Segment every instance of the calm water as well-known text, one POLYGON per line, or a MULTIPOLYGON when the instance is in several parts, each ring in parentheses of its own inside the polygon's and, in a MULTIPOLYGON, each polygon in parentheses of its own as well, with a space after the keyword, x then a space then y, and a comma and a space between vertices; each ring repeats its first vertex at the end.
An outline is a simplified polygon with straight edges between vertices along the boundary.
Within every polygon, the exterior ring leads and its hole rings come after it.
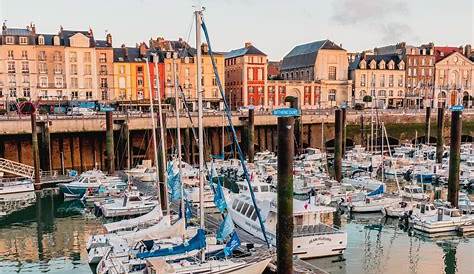
MULTIPOLYGON (((77 201, 63 201, 56 195, 47 194, 37 199, 37 203, 12 214, 5 218, 0 218, 0 273, 66 273, 70 274, 81 273, 92 273, 87 263, 87 255, 85 251, 85 243, 90 235, 101 231, 100 221, 84 213, 77 201)), ((452 238, 432 240, 418 236, 408 237, 408 233, 399 228, 397 220, 386 220, 380 214, 335 218, 335 224, 339 223, 349 232, 348 248, 342 258, 335 257, 311 260, 310 262, 332 273, 437 273, 470 273, 474 264, 474 238, 452 238)))

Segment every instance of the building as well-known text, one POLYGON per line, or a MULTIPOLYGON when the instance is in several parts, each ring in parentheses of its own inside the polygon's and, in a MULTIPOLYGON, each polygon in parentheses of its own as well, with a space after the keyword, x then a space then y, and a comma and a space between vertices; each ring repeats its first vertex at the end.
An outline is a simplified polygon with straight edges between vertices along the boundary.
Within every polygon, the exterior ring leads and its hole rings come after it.
MULTIPOLYGON (((19 98, 24 98, 28 100, 37 96, 38 76, 36 57, 36 37, 35 28, 32 24, 23 29, 19 28, 9 28, 3 23, 0 39, 0 99, 5 108, 11 101, 15 101, 19 98)), ((42 67, 46 71, 47 67, 42 67)))
POLYGON ((398 54, 372 55, 361 54, 355 57, 349 68, 350 77, 353 85, 352 104, 354 106, 361 104, 368 106, 376 106, 379 108, 396 108, 402 106, 405 95, 405 62, 400 58, 398 54))
POLYGON ((113 87, 114 79, 113 55, 112 40, 112 36, 110 33, 106 35, 106 40, 95 40, 96 52, 97 83, 100 95, 100 100, 105 101, 114 100, 114 91, 113 87))
MULTIPOLYGON (((346 50, 329 40, 323 40, 296 46, 283 58, 281 68, 281 75, 284 80, 314 81, 316 85, 309 90, 305 91, 300 88, 286 89, 286 95, 301 98, 305 97, 304 92, 308 92, 310 98, 316 98, 318 100, 308 105, 323 107, 332 107, 351 101, 350 95, 351 83, 348 79, 348 59, 346 50)), ((299 100, 301 107, 303 104, 303 100, 299 100)))
POLYGON ((434 44, 430 43, 425 45, 415 46, 406 45, 404 41, 395 45, 391 45, 374 49, 374 54, 376 55, 397 54, 405 63, 405 80, 406 91, 403 106, 414 108, 425 106, 430 106, 434 93, 434 67, 435 61, 434 44))
POLYGON ((268 103, 269 98, 265 95, 267 75, 267 55, 252 45, 251 43, 247 42, 243 48, 236 49, 229 52, 225 55, 225 87, 227 100, 233 109, 244 106, 252 105, 261 107, 269 104, 273 105, 272 97, 268 103))
POLYGON ((440 48, 435 46, 436 59, 437 61, 435 65, 435 101, 438 107, 449 107, 453 105, 463 104, 466 107, 473 107, 472 97, 474 96, 473 82, 474 74, 474 62, 460 52, 463 50, 455 50, 455 48, 444 47, 440 48))

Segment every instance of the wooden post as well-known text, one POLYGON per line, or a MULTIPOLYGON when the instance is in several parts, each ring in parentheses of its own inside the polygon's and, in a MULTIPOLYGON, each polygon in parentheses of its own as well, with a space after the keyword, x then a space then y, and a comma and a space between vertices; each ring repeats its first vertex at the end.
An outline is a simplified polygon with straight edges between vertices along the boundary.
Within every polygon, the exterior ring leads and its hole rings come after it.
POLYGON ((460 186, 460 169, 459 171, 460 163, 460 151, 461 143, 462 121, 462 111, 457 111, 453 110, 451 117, 451 134, 450 151, 449 166, 448 189, 448 200, 453 207, 458 207, 458 201, 460 186))
POLYGON ((429 144, 430 142, 430 125, 431 111, 431 107, 428 106, 429 107, 426 107, 425 125, 425 144, 429 144))
POLYGON ((107 111, 106 114, 106 160, 107 172, 112 175, 115 171, 114 158, 114 142, 113 121, 113 112, 111 111, 107 111))
POLYGON ((33 154, 34 172, 34 184, 35 190, 39 190, 41 189, 40 180, 40 163, 39 154, 38 141, 38 137, 36 119, 36 113, 33 111, 31 114, 31 118, 32 138, 32 150, 33 154))
POLYGON ((294 147, 294 137, 295 117, 278 117, 278 156, 277 163, 278 167, 277 190, 277 200, 278 204, 277 225, 277 273, 293 273, 293 191, 293 169, 294 147))
POLYGON ((437 123, 437 135, 436 156, 436 162, 438 163, 442 163, 442 159, 444 150, 444 138, 443 134, 444 124, 444 108, 438 108, 437 123))
POLYGON ((342 148, 343 142, 342 144, 343 132, 343 121, 342 113, 341 109, 336 109, 335 112, 335 132, 334 153, 334 167, 335 179, 339 182, 341 182, 342 178, 342 148))
POLYGON ((254 160, 254 155, 255 151, 254 140, 255 131, 254 124, 254 109, 252 108, 253 109, 249 109, 248 118, 247 138, 247 144, 248 162, 253 164, 254 160))

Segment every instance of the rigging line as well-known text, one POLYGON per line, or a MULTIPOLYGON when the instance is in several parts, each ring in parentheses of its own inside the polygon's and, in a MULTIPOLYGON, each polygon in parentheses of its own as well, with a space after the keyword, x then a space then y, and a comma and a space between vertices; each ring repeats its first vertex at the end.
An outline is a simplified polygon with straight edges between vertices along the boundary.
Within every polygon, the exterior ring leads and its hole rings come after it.
MULTIPOLYGON (((234 127, 232 123, 232 118, 229 106, 226 100, 220 77, 218 73, 217 67, 214 55, 212 49, 209 36, 207 30, 206 24, 202 18, 201 26, 203 30, 208 46, 208 51, 211 58, 212 65, 214 73, 217 83, 224 105, 225 112, 234 137, 234 142, 236 142, 236 147, 238 150, 239 157, 250 192, 252 201, 254 207, 258 209, 254 192, 253 193, 250 180, 250 176, 248 172, 240 145, 238 143, 237 135, 234 127)), ((260 210, 256 210, 257 215, 266 244, 270 249, 270 243, 267 237, 265 227, 263 223, 263 219, 260 213, 260 210)))
POLYGON ((194 13, 191 17, 191 21, 187 37, 186 42, 189 46, 189 41, 190 37, 194 24, 194 13))

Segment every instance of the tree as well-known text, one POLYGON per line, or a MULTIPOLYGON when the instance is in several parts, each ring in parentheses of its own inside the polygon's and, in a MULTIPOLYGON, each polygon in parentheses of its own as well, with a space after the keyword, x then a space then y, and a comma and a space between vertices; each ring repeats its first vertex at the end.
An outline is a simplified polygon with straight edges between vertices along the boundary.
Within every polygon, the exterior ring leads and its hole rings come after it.
POLYGON ((368 95, 367 95, 363 97, 363 102, 370 103, 368 102, 372 102, 372 96, 368 95))

